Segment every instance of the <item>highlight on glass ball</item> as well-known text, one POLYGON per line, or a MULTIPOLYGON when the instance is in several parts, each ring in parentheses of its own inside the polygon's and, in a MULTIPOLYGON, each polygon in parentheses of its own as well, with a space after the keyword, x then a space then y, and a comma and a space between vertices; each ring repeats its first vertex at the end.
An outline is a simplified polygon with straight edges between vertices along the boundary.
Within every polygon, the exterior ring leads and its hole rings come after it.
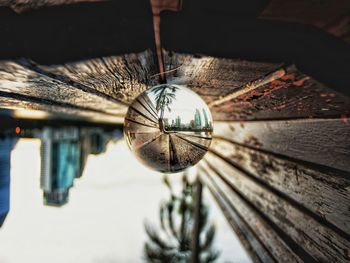
POLYGON ((186 87, 170 84, 164 84, 150 88, 139 95, 129 107, 125 120, 124 127, 124 136, 131 150, 140 161, 147 166, 160 172, 167 173, 172 173, 179 172, 194 165, 202 159, 209 147, 212 139, 213 123, 211 114, 207 105, 196 93, 186 87))

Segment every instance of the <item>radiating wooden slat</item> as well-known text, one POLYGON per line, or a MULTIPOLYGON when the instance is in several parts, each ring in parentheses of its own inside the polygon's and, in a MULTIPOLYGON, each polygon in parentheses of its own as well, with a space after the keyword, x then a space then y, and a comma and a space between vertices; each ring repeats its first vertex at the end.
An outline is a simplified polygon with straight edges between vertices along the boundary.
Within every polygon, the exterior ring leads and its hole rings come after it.
POLYGON ((156 127, 158 126, 158 122, 154 120, 155 119, 149 117, 141 111, 139 111, 131 106, 128 111, 128 117, 126 117, 130 120, 136 121, 137 123, 144 124, 147 126, 151 126, 156 127))
POLYGON ((249 204, 244 200, 235 192, 223 181, 217 176, 213 175, 214 174, 208 166, 204 162, 200 164, 202 169, 201 172, 201 177, 204 182, 212 188, 217 188, 216 191, 221 192, 222 198, 226 198, 229 203, 235 208, 240 215, 247 223, 258 238, 264 244, 266 248, 277 262, 304 262, 304 260, 300 259, 298 255, 294 252, 291 249, 280 237, 275 231, 268 221, 263 217, 249 204))
POLYGON ((214 135, 237 143, 268 151, 297 159, 330 167, 350 172, 350 125, 348 117, 343 119, 314 119, 275 121, 230 122, 217 122, 214 126, 214 135))
POLYGON ((334 91, 321 83, 299 71, 294 65, 270 74, 267 77, 248 84, 221 99, 211 103, 213 115, 216 120, 226 121, 233 120, 251 120, 274 119, 309 118, 313 117, 324 118, 339 118, 350 115, 350 98, 334 91))
POLYGON ((212 108, 215 106, 221 105, 226 102, 234 100, 234 99, 243 95, 250 92, 254 91, 260 87, 265 85, 271 82, 281 78, 285 76, 287 72, 285 69, 281 68, 261 78, 248 82, 241 87, 238 88, 232 92, 216 100, 212 101, 207 105, 212 108))
POLYGON ((105 57, 70 63, 59 65, 41 66, 42 69, 59 77, 65 78, 89 87, 116 100, 120 101, 126 104, 130 104, 138 95, 150 86, 158 84, 158 78, 153 76, 157 74, 157 66, 154 53, 150 50, 145 51, 140 53, 117 56, 105 57))
POLYGON ((204 171, 200 171, 200 180, 209 190, 218 204, 223 213, 239 239, 241 243, 250 257, 254 263, 274 262, 274 260, 266 249, 260 241, 256 237, 248 225, 232 206, 224 197, 218 188, 209 180, 207 176, 203 176, 204 171))
POLYGON ((323 220, 330 223, 336 228, 350 235, 350 213, 349 209, 350 199, 350 178, 346 179, 333 171, 322 171, 313 169, 312 167, 297 163, 269 154, 235 144, 225 140, 213 139, 210 150, 228 162, 248 172, 260 180, 279 191, 281 193, 289 197, 302 206, 309 210, 323 220))
POLYGON ((35 71, 27 67, 13 61, 0 61, 0 91, 16 94, 34 97, 40 99, 54 101, 52 102, 64 103, 78 106, 83 108, 103 111, 110 114, 121 115, 125 113, 127 108, 125 105, 117 101, 114 101, 95 93, 77 88, 57 78, 54 78, 35 71))
POLYGON ((90 110, 84 108, 74 107, 73 105, 59 104, 52 103, 51 101, 46 101, 35 98, 30 97, 13 95, 4 94, 0 92, 0 109, 11 109, 20 110, 24 109, 29 110, 38 110, 54 114, 63 119, 82 120, 92 122, 107 123, 122 124, 124 120, 124 116, 112 115, 96 111, 90 110))
MULTIPOLYGON (((64 65, 41 66, 27 60, 7 61, 0 61, 0 92, 9 93, 20 96, 26 96, 37 100, 41 100, 48 104, 60 106, 59 113, 61 113, 63 105, 69 108, 79 108, 80 114, 83 110, 100 112, 102 114, 113 115, 117 117, 120 123, 127 110, 127 105, 138 95, 150 85, 156 84, 157 78, 150 78, 156 71, 156 66, 154 63, 153 51, 148 50, 142 53, 88 60, 64 65)), ((21 105, 30 105, 23 103, 16 103, 17 108, 21 105)), ((63 110, 72 114, 77 111, 67 110, 63 110)), ((49 107, 51 111, 57 109, 57 107, 49 107)))
MULTIPOLYGON (((161 39, 163 48, 169 51, 194 55, 199 54, 216 57, 236 59, 242 59, 275 63, 283 62, 287 65, 294 64, 303 72, 339 92, 349 95, 348 85, 350 78, 349 62, 350 54, 350 47, 344 42, 314 27, 295 23, 289 23, 264 21, 247 16, 234 16, 230 13, 237 10, 224 10, 223 5, 234 6, 228 3, 223 4, 216 12, 211 9, 201 10, 204 1, 196 1, 190 9, 184 8, 184 12, 175 15, 169 12, 163 13, 161 17, 161 39)), ((221 6, 219 4, 207 1, 207 7, 221 6)), ((237 3, 238 11, 241 5, 237 3)))
POLYGON ((304 213, 304 211, 270 189, 263 184, 212 154, 208 153, 205 157, 210 168, 215 172, 215 176, 219 176, 237 192, 243 196, 271 221, 275 224, 295 242, 301 246, 306 253, 321 262, 348 262, 349 258, 349 251, 350 241, 319 222, 312 217, 304 213))
POLYGON ((249 82, 259 79, 278 69, 283 64, 279 63, 269 63, 255 62, 237 59, 232 59, 216 58, 208 56, 203 56, 197 57, 190 55, 183 54, 172 52, 164 52, 164 57, 166 68, 166 74, 167 82, 186 86, 192 89, 200 95, 205 101, 209 103, 227 95, 243 86, 249 82))
POLYGON ((0 6, 0 31, 2 38, 0 45, 0 92, 7 92, 13 95, 10 100, 1 104, 10 107, 29 109, 38 108, 59 114, 63 112, 73 118, 79 118, 89 116, 95 120, 116 120, 121 123, 126 112, 128 103, 156 79, 150 77, 158 72, 154 56, 154 43, 151 7, 149 2, 140 0, 124 1, 126 2, 82 0, 42 0, 38 1, 22 0, 14 1, 1 1, 0 6), (18 14, 3 6, 10 6, 18 12, 29 11, 24 14, 18 14), (53 5, 56 7, 44 8, 39 8, 53 5), (64 5, 73 2, 77 4, 64 5), (24 101, 14 101, 16 98, 24 101), (11 101, 15 105, 9 105, 11 101), (22 57, 26 59, 17 60, 22 57))

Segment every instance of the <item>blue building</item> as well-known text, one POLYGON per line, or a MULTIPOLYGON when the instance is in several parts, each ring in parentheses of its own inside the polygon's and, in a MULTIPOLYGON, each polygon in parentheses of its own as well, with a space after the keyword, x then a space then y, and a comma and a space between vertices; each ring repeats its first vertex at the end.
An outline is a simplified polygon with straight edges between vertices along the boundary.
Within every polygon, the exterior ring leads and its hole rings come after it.
POLYGON ((175 120, 175 124, 176 126, 174 127, 179 128, 181 127, 181 120, 180 116, 177 116, 175 120))
POLYGON ((42 156, 41 169, 41 187, 43 191, 44 204, 48 205, 59 206, 66 204, 68 202, 69 194, 69 190, 73 185, 75 178, 80 176, 81 169, 80 164, 80 154, 79 131, 77 128, 64 128, 60 129, 44 128, 42 135, 41 156, 42 156))
POLYGON ((2 226, 9 211, 10 207, 10 166, 11 152, 15 144, 16 139, 12 138, 7 138, 5 139, 0 139, 0 227, 2 226))
POLYGON ((205 121, 204 126, 205 128, 209 129, 210 127, 210 126, 207 114, 204 108, 202 110, 204 118, 204 123, 205 121))
POLYGON ((200 112, 197 108, 196 110, 194 118, 195 122, 195 128, 201 128, 202 124, 201 119, 200 112))

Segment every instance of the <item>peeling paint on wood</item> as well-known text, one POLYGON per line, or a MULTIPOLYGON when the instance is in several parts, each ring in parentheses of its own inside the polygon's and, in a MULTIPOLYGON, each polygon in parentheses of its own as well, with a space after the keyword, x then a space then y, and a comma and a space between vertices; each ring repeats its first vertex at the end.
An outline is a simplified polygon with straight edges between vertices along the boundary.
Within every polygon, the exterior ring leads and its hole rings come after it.
POLYGON ((274 72, 273 72, 262 78, 249 82, 242 87, 225 96, 220 99, 210 102, 208 106, 211 107, 215 106, 220 105, 228 101, 231 101, 236 98, 240 96, 256 89, 266 84, 281 78, 282 77, 286 75, 286 70, 282 69, 280 69, 274 72))
POLYGON ((260 80, 263 85, 249 85, 243 89, 244 93, 242 92, 230 94, 224 101, 218 101, 212 108, 213 115, 216 120, 226 121, 231 120, 248 120, 271 119, 308 118, 316 118, 314 117, 324 118, 339 117, 343 115, 350 116, 350 98, 334 91, 328 88, 321 83, 297 70, 294 66, 290 66, 285 70, 285 74, 276 74, 280 71, 276 71, 275 75, 280 77, 273 79, 269 78, 269 82, 264 81, 264 79, 260 80))
POLYGON ((164 57, 166 68, 166 74, 167 82, 186 86, 192 89, 196 92, 208 103, 225 96, 240 88, 249 82, 259 79, 272 72, 278 69, 282 64, 254 62, 237 59, 231 59, 217 58, 206 56, 195 56, 164 51, 164 57))

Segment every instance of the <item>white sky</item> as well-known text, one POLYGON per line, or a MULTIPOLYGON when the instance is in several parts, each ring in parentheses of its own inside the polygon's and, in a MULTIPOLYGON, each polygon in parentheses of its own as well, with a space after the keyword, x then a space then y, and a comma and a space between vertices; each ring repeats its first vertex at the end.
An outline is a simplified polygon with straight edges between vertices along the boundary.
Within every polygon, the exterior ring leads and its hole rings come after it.
MULTIPOLYGON (((58 263, 112 263, 116 262, 127 263, 142 262, 142 253, 144 242, 146 238, 143 226, 145 218, 157 224, 159 223, 158 206, 161 200, 168 198, 168 192, 161 181, 161 175, 146 168, 139 164, 129 151, 124 141, 109 144, 107 152, 98 156, 90 156, 83 177, 75 181, 75 187, 70 190, 70 202, 62 208, 46 207, 42 205, 42 196, 39 185, 40 163, 40 141, 36 139, 21 139, 12 153, 11 186, 11 210, 0 232, 0 263, 39 263, 43 262, 58 263)), ((250 262, 240 244, 217 207, 212 205, 211 216, 217 227, 216 248, 223 250, 219 262, 250 262)))
MULTIPOLYGON (((204 123, 204 119, 202 109, 208 109, 206 103, 196 93, 189 89, 185 88, 181 88, 176 91, 176 99, 170 104, 171 112, 167 110, 165 111, 165 115, 164 117, 169 119, 170 125, 173 118, 175 120, 177 116, 180 116, 182 123, 189 123, 191 119, 193 121, 196 109, 199 109, 201 115, 202 123, 204 123)), ((153 102, 155 99, 154 94, 150 91, 149 96, 153 102)), ((210 111, 207 115, 210 121, 210 111)))

